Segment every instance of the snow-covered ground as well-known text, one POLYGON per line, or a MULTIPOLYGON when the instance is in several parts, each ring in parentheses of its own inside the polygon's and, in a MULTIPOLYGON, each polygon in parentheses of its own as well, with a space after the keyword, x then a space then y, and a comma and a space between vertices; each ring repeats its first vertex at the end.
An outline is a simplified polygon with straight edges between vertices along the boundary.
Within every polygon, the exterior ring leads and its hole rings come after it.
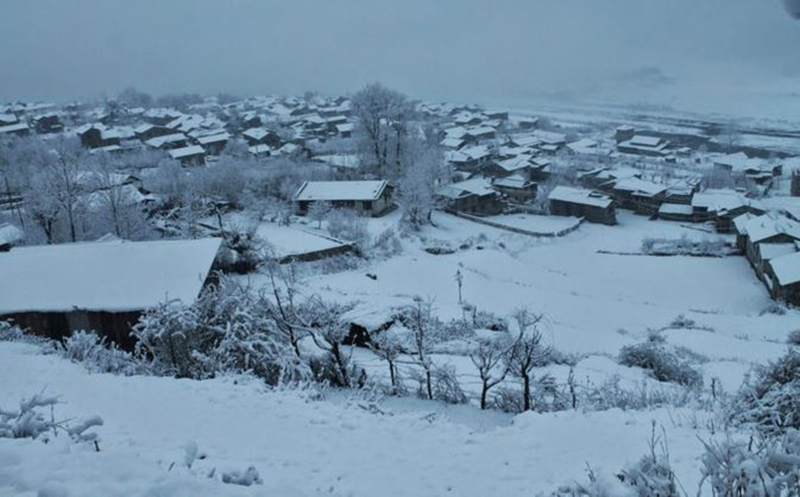
MULTIPOLYGON (((22 440, 0 441, 0 495, 29 496, 215 495, 348 496, 397 495, 529 496, 585 479, 586 464, 599 474, 612 474, 646 454, 653 422, 667 433, 672 468, 689 494, 697 490, 702 442, 712 436, 709 411, 675 407, 630 411, 531 413, 514 416, 494 411, 482 412, 474 405, 456 407, 410 398, 387 398, 376 405, 362 394, 329 390, 322 400, 298 390, 270 390, 250 378, 232 377, 201 381, 91 374, 56 355, 42 355, 35 346, 0 342, 0 408, 9 408, 45 387, 48 394, 62 395, 65 403, 56 407, 56 418, 104 417, 99 453, 90 445, 22 440), (219 474, 251 466, 258 471, 265 485, 242 487, 220 483, 219 474), (186 468, 184 447, 193 443, 207 456, 186 468)), ((537 378, 548 372, 562 385, 572 370, 578 384, 595 385, 616 376, 623 388, 673 388, 649 378, 645 371, 616 363, 620 347, 644 341, 651 329, 659 329, 667 343, 699 354, 695 366, 704 374, 707 390, 714 377, 726 392, 735 391, 750 368, 784 354, 786 334, 800 327, 800 314, 792 309, 781 315, 761 313, 771 301, 744 258, 658 257, 638 255, 643 238, 717 238, 696 225, 655 221, 620 210, 618 227, 585 224, 564 237, 553 239, 524 236, 437 212, 434 225, 403 239, 403 253, 338 273, 307 275, 300 283, 303 292, 345 302, 360 301, 359 311, 381 315, 417 296, 430 297, 440 318, 462 317, 455 275, 458 270, 464 276, 463 298, 480 309, 507 316, 521 305, 546 315, 542 332, 547 343, 578 358, 576 366, 553 365, 535 371, 537 378), (439 243, 458 248, 453 254, 433 255, 422 249, 439 243), (670 324, 681 314, 696 323, 692 329, 670 324)), ((463 355, 437 353, 432 358, 437 365, 451 364, 467 392, 474 395, 480 386, 473 364, 463 355)), ((375 379, 386 378, 386 365, 366 349, 352 349, 353 359, 375 379)), ((398 223, 399 212, 367 221, 373 236, 398 223)), ((574 222, 565 218, 540 218, 539 225, 574 222)), ((264 276, 250 276, 252 285, 267 284, 264 276)), ((317 226, 307 223, 302 229, 314 233, 317 226)))
POLYGON ((88 374, 83 367, 52 355, 41 355, 34 346, 0 342, 0 378, 14 380, 0 382, 0 407, 10 407, 46 386, 49 394, 61 394, 65 403, 56 407, 56 418, 76 418, 97 413, 106 423, 99 429, 101 450, 60 440, 48 444, 27 440, 7 440, 0 443, 0 496, 208 496, 229 495, 310 496, 439 495, 484 496, 488 495, 527 496, 551 491, 563 484, 584 480, 587 462, 598 473, 617 471, 646 453, 653 420, 667 431, 672 465, 686 489, 696 488, 699 477, 696 460, 702 446, 696 436, 709 437, 702 427, 703 415, 681 409, 628 412, 613 410, 604 412, 509 415, 410 399, 391 400, 372 409, 369 400, 335 393, 322 401, 297 391, 269 391, 253 380, 230 378, 200 381, 88 374), (251 487, 226 485, 206 475, 255 466, 265 484, 251 487), (207 458, 195 461, 190 471, 185 465, 185 447, 194 443, 207 458))
POLYGON ((576 231, 559 239, 534 239, 442 214, 435 215, 436 228, 425 228, 423 237, 455 243, 470 238, 479 240, 468 249, 448 255, 431 255, 408 243, 402 255, 351 271, 308 277, 305 291, 341 301, 364 301, 370 309, 378 309, 408 304, 414 296, 433 299, 435 310, 442 317, 461 317, 455 273, 460 270, 464 278, 462 297, 477 308, 506 316, 523 306, 545 314, 544 338, 560 351, 582 355, 616 355, 624 345, 643 341, 650 329, 662 329, 682 314, 711 331, 683 330, 667 333, 668 340, 693 349, 709 358, 706 369, 710 374, 727 373, 724 383, 736 388, 750 363, 760 363, 783 354, 786 335, 800 324, 800 314, 793 310, 782 316, 761 313, 771 302, 765 289, 743 257, 710 258, 692 257, 652 257, 626 254, 638 252, 643 238, 714 238, 720 235, 706 233, 693 226, 673 222, 653 221, 620 210, 618 226, 610 227, 585 223, 576 231), (743 365, 738 369, 713 366, 716 361, 728 362, 733 358, 743 365), (365 276, 366 272, 378 277, 374 280, 365 276))

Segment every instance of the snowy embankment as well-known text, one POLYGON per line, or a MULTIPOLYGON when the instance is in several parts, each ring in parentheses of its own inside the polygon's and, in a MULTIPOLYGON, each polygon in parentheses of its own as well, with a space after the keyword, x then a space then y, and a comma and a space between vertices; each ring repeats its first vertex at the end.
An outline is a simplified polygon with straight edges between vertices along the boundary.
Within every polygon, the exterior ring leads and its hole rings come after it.
POLYGON ((586 462, 599 474, 614 472, 640 458, 646 451, 653 420, 667 431, 672 466, 687 489, 695 488, 699 477, 696 463, 702 447, 696 436, 706 437, 702 415, 680 409, 627 412, 616 410, 594 413, 566 412, 550 414, 529 413, 512 417, 495 412, 483 413, 471 407, 455 407, 409 399, 392 399, 376 407, 370 401, 335 393, 320 401, 298 391, 269 391, 256 382, 242 377, 200 381, 87 373, 82 366, 53 355, 42 355, 35 346, 0 342, 0 377, 13 380, 0 383, 0 406, 8 407, 46 386, 48 393, 61 395, 65 403, 56 407, 56 417, 74 418, 97 414, 106 420, 99 430, 101 450, 59 439, 48 444, 29 440, 0 440, 0 495, 29 496, 105 496, 306 495, 396 495, 527 496, 550 491, 565 483, 585 480, 586 462), (244 469, 253 465, 265 484, 246 487, 225 484, 207 474, 244 469), (206 457, 186 468, 186 447, 195 444, 206 457))

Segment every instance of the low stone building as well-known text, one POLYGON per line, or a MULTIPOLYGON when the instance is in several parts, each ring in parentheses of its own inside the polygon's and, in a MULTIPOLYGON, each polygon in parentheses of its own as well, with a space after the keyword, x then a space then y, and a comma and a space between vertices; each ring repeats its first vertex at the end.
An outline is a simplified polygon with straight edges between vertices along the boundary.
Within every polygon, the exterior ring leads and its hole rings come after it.
POLYGON ((305 181, 294 196, 295 213, 299 215, 306 215, 311 207, 316 202, 328 202, 332 208, 342 208, 351 209, 359 213, 372 216, 379 216, 385 213, 393 207, 393 187, 384 180, 376 180, 372 181, 305 181))

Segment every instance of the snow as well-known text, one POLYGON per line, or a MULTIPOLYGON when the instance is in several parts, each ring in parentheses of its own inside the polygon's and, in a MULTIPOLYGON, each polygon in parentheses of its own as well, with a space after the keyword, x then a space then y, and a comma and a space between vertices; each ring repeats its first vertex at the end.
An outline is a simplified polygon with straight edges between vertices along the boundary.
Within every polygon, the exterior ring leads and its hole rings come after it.
POLYGON ((0 440, 0 495, 30 496, 43 495, 163 496, 276 495, 288 497, 321 495, 386 496, 459 495, 464 497, 494 495, 523 496, 552 491, 562 484, 585 480, 585 463, 602 473, 617 471, 646 453, 652 420, 667 429, 672 465, 687 488, 696 488, 699 477, 696 460, 702 444, 695 436, 708 434, 692 427, 704 415, 681 409, 659 409, 643 412, 610 411, 593 413, 571 412, 510 416, 497 413, 485 414, 471 407, 452 407, 409 399, 389 400, 374 414, 363 408, 369 402, 347 397, 313 401, 298 391, 272 391, 242 377, 198 381, 148 377, 116 377, 105 374, 88 374, 80 366, 51 355, 38 355, 32 346, 0 342, 0 377, 14 377, 17 381, 0 383, 0 405, 9 406, 46 384, 48 393, 62 395, 66 403, 57 406, 56 415, 71 419, 97 413, 107 424, 99 429, 101 451, 60 440, 49 444, 23 440, 0 440), (210 472, 244 471, 250 465, 258 471, 265 484, 248 487, 227 485, 205 476, 210 472), (186 469, 186 447, 194 444, 208 456, 186 469))
POLYGON ((221 243, 220 239, 211 238, 196 240, 172 240, 168 241, 80 243, 45 246, 18 247, 0 255, 0 314, 30 311, 70 311, 74 309, 105 311, 132 311, 145 309, 172 300, 190 303, 196 298, 207 276, 221 243))

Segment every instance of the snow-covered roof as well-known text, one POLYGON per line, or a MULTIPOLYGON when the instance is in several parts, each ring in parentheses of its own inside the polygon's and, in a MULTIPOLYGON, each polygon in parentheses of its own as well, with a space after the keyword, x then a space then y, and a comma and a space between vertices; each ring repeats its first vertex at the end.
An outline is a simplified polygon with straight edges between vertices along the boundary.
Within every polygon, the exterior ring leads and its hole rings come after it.
POLYGON ((0 285, 0 314, 28 312, 65 312, 75 309, 118 312, 143 310, 168 301, 193 302, 197 297, 210 270, 222 240, 215 238, 170 241, 80 243, 13 248, 10 252, 0 254, 0 271, 4 281, 14 283, 0 285))
POLYGON ((229 140, 230 136, 227 132, 223 132, 211 135, 201 136, 197 138, 198 143, 202 145, 226 141, 229 140))
POLYGON ((630 140, 630 144, 635 146, 642 147, 657 147, 662 144, 662 139, 658 137, 649 136, 641 135, 636 135, 630 140))
POLYGON ((170 150, 169 153, 172 159, 179 159, 192 156, 199 155, 204 155, 205 151, 200 145, 191 146, 170 150))
POLYGON ((785 255, 771 260, 770 263, 774 273, 777 278, 780 285, 784 286, 800 282, 800 252, 785 255))
POLYGON ((663 192, 666 190, 667 186, 636 178, 631 177, 629 178, 624 178, 617 181, 614 185, 614 189, 617 190, 632 192, 649 196, 653 196, 663 192))
POLYGON ((606 208, 610 206, 613 202, 611 198, 605 195, 589 190, 564 186, 558 186, 552 190, 548 196, 549 200, 554 200, 597 207, 606 208))
POLYGON ((374 180, 372 181, 307 181, 301 186, 295 195, 295 201, 344 201, 348 200, 363 201, 373 201, 379 199, 388 184, 386 180, 374 180))
POLYGON ((513 174, 513 175, 495 180, 492 185, 496 186, 510 188, 523 188, 533 183, 526 178, 518 174, 513 174))
POLYGON ((762 260, 770 260, 797 252, 797 249, 794 243, 779 243, 775 244, 759 244, 759 253, 762 260))
POLYGON ((778 235, 784 234, 796 240, 800 240, 800 224, 785 217, 768 214, 752 218, 743 225, 749 238, 752 243, 758 243, 762 241, 778 235))
POLYGON ((168 143, 172 143, 181 141, 186 140, 186 136, 182 133, 173 134, 155 137, 146 141, 145 143, 150 146, 155 148, 159 148, 168 143))
POLYGON ((497 193, 492 187, 491 183, 488 179, 481 177, 477 177, 468 180, 444 186, 439 190, 438 194, 448 198, 457 198, 461 196, 468 195, 484 196, 489 195, 496 195, 497 193))
POLYGON ((0 126, 0 134, 16 132, 24 130, 29 129, 27 123, 22 122, 18 123, 4 126, 0 126))

